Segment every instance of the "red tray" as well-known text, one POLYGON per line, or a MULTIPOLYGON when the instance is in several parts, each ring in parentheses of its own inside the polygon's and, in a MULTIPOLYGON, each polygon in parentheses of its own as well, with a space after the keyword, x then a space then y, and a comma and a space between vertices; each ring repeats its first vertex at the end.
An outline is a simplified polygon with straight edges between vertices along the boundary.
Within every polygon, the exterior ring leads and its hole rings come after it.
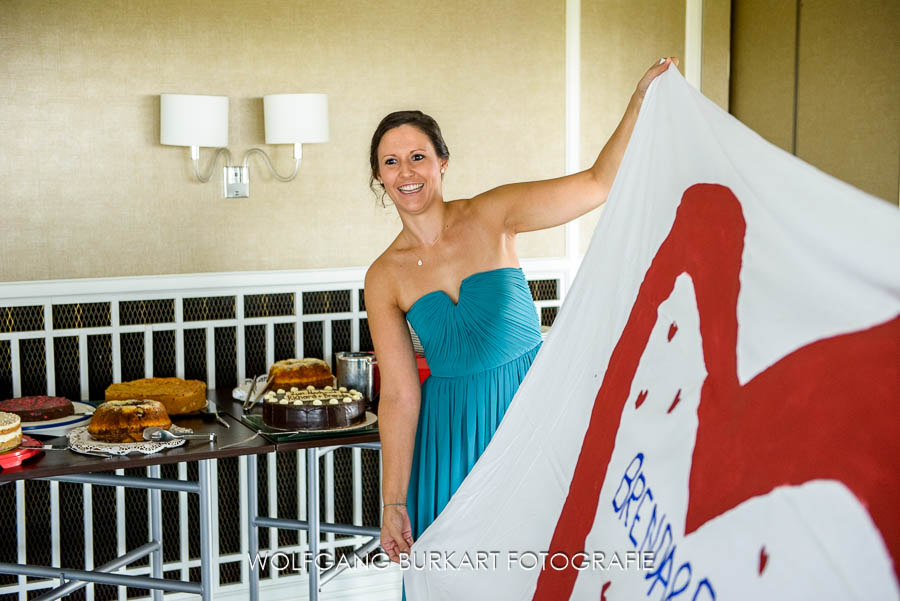
MULTIPOLYGON (((0 453, 0 468, 5 469, 21 465, 24 461, 42 452, 42 450, 29 448, 25 449, 18 447, 14 449, 0 453)), ((22 435, 22 443, 31 446, 42 446, 42 442, 27 435, 22 435)))

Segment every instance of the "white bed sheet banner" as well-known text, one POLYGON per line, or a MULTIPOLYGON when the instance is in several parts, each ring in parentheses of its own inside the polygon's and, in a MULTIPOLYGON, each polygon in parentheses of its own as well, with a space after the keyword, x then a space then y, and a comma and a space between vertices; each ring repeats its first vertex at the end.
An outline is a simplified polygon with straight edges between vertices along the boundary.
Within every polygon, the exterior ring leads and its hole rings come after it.
POLYGON ((417 540, 403 576, 410 600, 715 599, 897 599, 900 538, 900 328, 900 216, 896 208, 837 180, 773 146, 713 104, 671 69, 651 85, 606 207, 578 275, 551 332, 490 445, 437 520, 417 540))

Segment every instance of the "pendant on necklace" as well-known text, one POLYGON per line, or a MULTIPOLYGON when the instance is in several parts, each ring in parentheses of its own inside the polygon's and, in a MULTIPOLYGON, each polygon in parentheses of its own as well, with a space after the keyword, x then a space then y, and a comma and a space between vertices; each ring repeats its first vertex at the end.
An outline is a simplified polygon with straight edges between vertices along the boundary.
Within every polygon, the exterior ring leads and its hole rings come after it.
POLYGON ((420 258, 417 262, 418 267, 419 266, 422 266, 423 264, 422 260, 420 258))

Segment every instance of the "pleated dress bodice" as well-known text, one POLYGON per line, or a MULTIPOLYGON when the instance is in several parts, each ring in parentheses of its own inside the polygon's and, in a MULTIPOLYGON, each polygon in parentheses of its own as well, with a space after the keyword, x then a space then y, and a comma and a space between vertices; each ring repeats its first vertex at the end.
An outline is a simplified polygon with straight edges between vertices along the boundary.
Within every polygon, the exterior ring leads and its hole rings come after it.
POLYGON ((466 476, 488 444, 540 347, 541 339, 539 322, 528 284, 520 268, 501 268, 472 274, 461 282, 457 304, 443 291, 430 292, 418 299, 407 313, 407 318, 420 338, 431 374, 422 385, 421 402, 407 500, 414 538, 418 537, 437 516, 466 476))
POLYGON ((430 292, 419 298, 408 311, 407 318, 421 341, 431 374, 436 377, 459 377, 495 368, 508 362, 531 350, 541 342, 539 323, 527 281, 520 268, 500 268, 473 274, 461 281, 457 304, 442 290, 430 292))

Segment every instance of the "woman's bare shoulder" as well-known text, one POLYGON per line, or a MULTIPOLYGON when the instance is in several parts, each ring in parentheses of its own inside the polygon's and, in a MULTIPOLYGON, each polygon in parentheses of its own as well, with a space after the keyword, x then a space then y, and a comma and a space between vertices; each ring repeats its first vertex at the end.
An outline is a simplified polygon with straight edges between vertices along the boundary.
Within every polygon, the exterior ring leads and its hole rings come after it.
POLYGON ((367 307, 376 303, 374 302, 396 304, 396 290, 394 284, 397 280, 396 276, 399 268, 397 244, 397 239, 369 266, 366 274, 364 287, 367 307))

